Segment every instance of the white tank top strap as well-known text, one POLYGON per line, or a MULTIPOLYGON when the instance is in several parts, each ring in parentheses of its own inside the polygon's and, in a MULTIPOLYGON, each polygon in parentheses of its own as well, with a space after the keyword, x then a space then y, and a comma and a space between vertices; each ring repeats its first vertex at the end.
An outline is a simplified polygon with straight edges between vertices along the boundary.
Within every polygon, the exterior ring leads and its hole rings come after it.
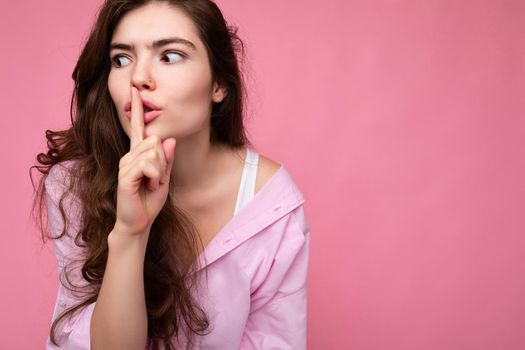
POLYGON ((258 167, 259 155, 256 151, 249 149, 251 148, 246 147, 246 156, 242 175, 237 198, 234 215, 247 203, 254 197, 255 193, 255 188, 257 171, 258 167))

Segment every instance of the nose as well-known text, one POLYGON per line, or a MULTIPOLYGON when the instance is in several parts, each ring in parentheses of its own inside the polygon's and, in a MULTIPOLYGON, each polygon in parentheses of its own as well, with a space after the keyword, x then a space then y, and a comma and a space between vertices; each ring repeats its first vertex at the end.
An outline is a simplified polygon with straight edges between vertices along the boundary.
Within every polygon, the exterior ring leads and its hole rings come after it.
POLYGON ((132 74, 131 80, 131 84, 136 87, 140 91, 145 89, 150 90, 155 89, 156 85, 151 73, 150 69, 144 64, 141 65, 137 64, 132 74))

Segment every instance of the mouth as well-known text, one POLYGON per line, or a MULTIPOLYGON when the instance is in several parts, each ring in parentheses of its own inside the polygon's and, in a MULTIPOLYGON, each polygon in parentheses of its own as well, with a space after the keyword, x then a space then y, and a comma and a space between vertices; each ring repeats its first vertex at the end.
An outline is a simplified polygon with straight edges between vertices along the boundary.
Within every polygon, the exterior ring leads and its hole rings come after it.
MULTIPOLYGON (((142 102, 144 121, 145 125, 157 118, 161 113, 161 109, 157 106, 150 100, 146 98, 141 96, 142 102)), ((128 101, 125 106, 125 113, 128 120, 131 120, 131 101, 128 101)))
MULTIPOLYGON (((161 110, 158 108, 152 108, 146 105, 143 105, 143 112, 146 113, 152 111, 161 110)), ((126 106, 125 108, 125 112, 130 112, 131 110, 131 106, 126 106)))
MULTIPOLYGON (((143 114, 144 118, 144 124, 147 124, 155 119, 160 115, 162 111, 160 110, 148 110, 148 111, 145 109, 143 114)), ((131 110, 125 112, 127 119, 131 121, 132 116, 131 114, 131 110)))
MULTIPOLYGON (((146 98, 141 96, 142 101, 143 105, 143 109, 144 113, 150 112, 153 111, 157 111, 161 109, 153 103, 153 102, 146 98)), ((131 111, 131 101, 128 101, 125 106, 125 112, 127 112, 131 111)))

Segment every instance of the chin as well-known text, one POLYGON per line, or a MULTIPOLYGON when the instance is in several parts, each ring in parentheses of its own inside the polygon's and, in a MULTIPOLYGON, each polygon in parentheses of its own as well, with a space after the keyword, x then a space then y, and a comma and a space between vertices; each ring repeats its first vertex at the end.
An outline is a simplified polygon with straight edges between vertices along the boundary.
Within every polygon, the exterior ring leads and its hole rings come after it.
POLYGON ((144 132, 145 139, 146 138, 150 136, 155 135, 156 135, 160 137, 162 141, 171 137, 175 137, 176 139, 176 136, 170 134, 170 130, 165 130, 167 129, 157 126, 149 124, 145 125, 144 132))

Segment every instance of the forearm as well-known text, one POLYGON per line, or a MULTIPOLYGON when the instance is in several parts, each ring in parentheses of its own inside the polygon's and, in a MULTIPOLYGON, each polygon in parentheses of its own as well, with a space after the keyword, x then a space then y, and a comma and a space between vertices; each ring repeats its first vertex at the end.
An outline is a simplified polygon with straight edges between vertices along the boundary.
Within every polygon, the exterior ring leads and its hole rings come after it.
POLYGON ((148 234, 133 238, 112 231, 108 237, 108 245, 109 249, 107 263, 99 295, 92 315, 90 336, 92 350, 106 350, 135 349, 144 350, 147 338, 147 312, 145 300, 143 272, 145 253, 147 242, 148 234))

